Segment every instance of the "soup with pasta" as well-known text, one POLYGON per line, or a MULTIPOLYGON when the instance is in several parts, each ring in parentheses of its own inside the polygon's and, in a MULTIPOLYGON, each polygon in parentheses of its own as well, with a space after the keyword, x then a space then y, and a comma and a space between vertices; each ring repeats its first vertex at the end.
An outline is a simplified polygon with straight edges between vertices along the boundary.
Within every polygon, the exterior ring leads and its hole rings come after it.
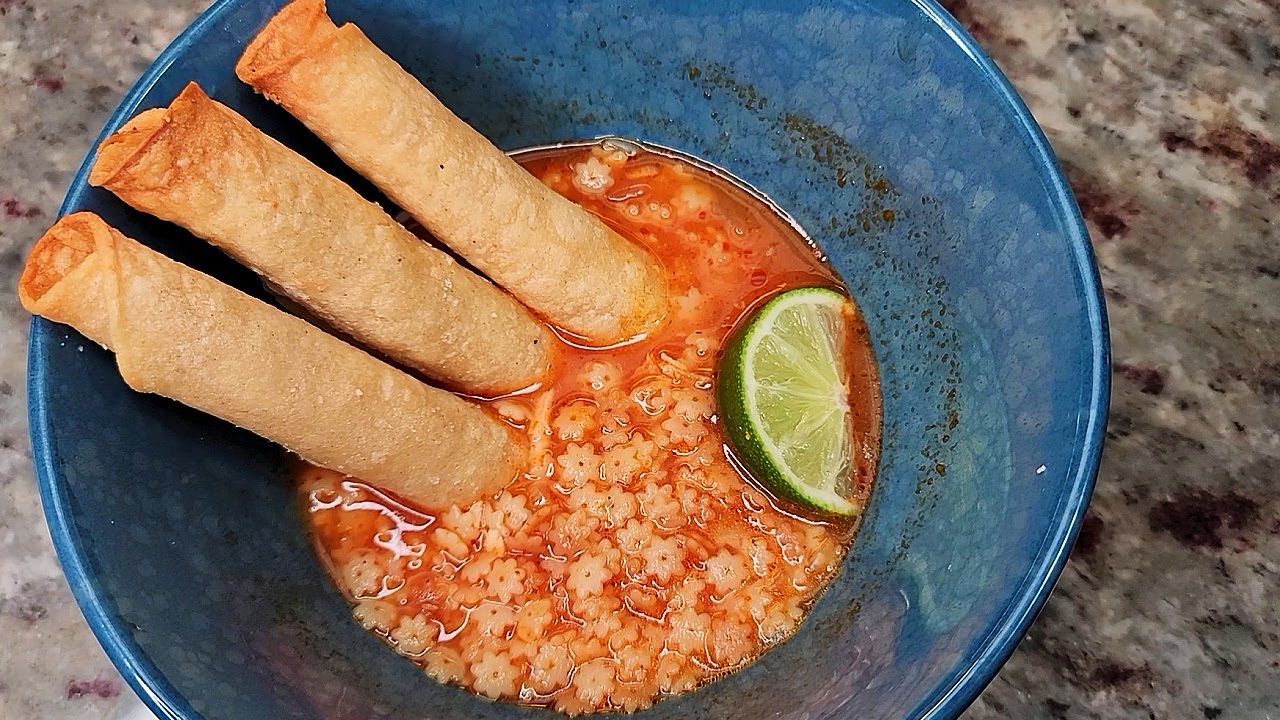
MULTIPOLYGON (((647 336, 606 348, 592 348, 562 330, 551 380, 527 391, 483 401, 490 411, 528 437, 530 454, 518 480, 496 496, 429 514, 354 478, 310 466, 300 469, 303 503, 318 548, 362 625, 435 678, 495 699, 553 707, 569 714, 639 709, 740 668, 793 633, 838 568, 857 521, 812 515, 770 495, 731 455, 715 404, 717 357, 736 326, 769 299, 792 287, 841 287, 812 246, 766 202, 726 177, 676 155, 615 140, 526 152, 516 158, 544 184, 586 208, 658 257, 668 273, 675 304, 668 324, 647 336)), ((859 505, 870 492, 878 448, 880 402, 875 367, 863 324, 853 314, 841 360, 847 379, 854 454, 844 492, 859 505)))

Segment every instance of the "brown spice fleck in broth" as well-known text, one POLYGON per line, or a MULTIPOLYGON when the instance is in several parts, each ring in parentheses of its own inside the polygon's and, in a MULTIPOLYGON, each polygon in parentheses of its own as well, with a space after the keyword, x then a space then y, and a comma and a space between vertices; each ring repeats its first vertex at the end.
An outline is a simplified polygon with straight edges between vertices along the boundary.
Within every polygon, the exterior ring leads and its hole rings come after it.
MULTIPOLYGON (((564 343, 552 380, 533 392, 485 402, 489 409, 529 436, 532 454, 526 472, 497 497, 428 515, 353 479, 310 467, 301 470, 301 492, 319 551, 353 604, 355 619, 436 678, 493 698, 552 707, 570 714, 645 708, 663 696, 687 691, 739 668, 791 634, 837 570, 855 528, 805 520, 774 504, 727 460, 713 402, 716 359, 725 338, 745 314, 779 292, 799 286, 841 286, 792 228, 744 190, 684 161, 642 150, 629 153, 610 145, 590 145, 527 153, 519 160, 547 185, 585 207, 662 259, 676 298, 671 322, 650 338, 614 349, 591 350, 564 343)), ((877 375, 861 319, 849 334, 848 358, 858 462, 849 486, 861 502, 869 493, 877 457, 880 407, 877 375)))

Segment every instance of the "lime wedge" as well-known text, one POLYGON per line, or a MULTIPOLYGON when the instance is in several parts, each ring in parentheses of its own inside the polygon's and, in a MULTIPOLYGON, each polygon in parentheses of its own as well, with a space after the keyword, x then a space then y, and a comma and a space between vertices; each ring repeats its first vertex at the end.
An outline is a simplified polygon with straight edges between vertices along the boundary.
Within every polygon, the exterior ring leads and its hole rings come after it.
POLYGON ((733 450, 749 472, 776 495, 815 512, 848 517, 858 514, 862 507, 845 496, 852 465, 853 445, 846 369, 842 352, 853 308, 849 298, 826 288, 799 288, 776 296, 757 312, 730 342, 721 358, 718 372, 717 391, 720 415, 733 450))

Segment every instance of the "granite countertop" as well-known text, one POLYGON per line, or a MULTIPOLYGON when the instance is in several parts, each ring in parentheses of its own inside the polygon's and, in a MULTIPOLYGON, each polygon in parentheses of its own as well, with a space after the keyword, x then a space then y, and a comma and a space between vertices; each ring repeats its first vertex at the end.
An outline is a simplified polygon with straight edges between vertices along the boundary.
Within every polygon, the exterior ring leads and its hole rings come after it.
MULTIPOLYGON (((1115 381, 1109 437, 1096 494, 1077 546, 1051 601, 1007 666, 966 716, 970 718, 1165 718, 1280 719, 1280 492, 1274 483, 1280 448, 1280 5, 1274 0, 953 0, 945 2, 1010 76, 1049 136, 1072 182, 1094 239, 1110 310, 1115 381)), ((134 717, 140 707, 92 638, 60 573, 39 507, 26 429, 25 354, 28 319, 11 292, 27 248, 51 221, 67 184, 106 116, 145 66, 201 9, 205 0, 0 0, 0 276, 0 451, 0 719, 86 720, 134 717)))

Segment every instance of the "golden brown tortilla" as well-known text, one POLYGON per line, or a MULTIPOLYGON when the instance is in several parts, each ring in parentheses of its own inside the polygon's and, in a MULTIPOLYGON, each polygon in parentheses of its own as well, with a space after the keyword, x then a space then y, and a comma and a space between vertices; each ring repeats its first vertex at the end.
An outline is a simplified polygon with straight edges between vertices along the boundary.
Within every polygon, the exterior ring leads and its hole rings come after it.
POLYGON ((73 327, 114 352, 122 376, 132 389, 165 396, 233 423, 280 444, 309 461, 371 482, 430 508, 443 508, 495 493, 514 478, 525 451, 506 427, 470 402, 428 386, 311 325, 128 239, 92 213, 76 213, 61 219, 35 244, 19 282, 19 298, 28 311, 73 327))

